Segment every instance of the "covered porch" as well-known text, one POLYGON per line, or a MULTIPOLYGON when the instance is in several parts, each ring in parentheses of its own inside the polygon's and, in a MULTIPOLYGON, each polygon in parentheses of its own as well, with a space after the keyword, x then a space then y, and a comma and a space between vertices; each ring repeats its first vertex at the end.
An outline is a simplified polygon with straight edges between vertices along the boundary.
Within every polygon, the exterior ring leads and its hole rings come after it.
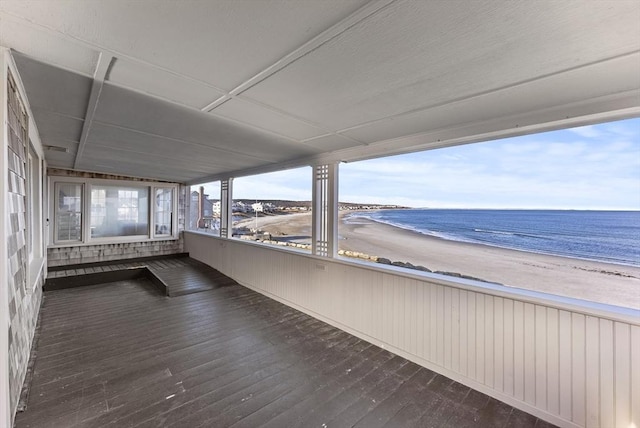
POLYGON ((2 135, 0 205, 5 219, 0 228, 0 269, 5 277, 0 295, 0 425, 33 426, 99 426, 109 423, 138 426, 324 426, 488 426, 635 427, 640 426, 640 314, 638 310, 476 281, 355 261, 337 256, 340 163, 453 146, 640 116, 640 5, 635 1, 446 2, 387 0, 199 2, 3 1, 0 5, 2 135), (312 243, 310 252, 235 239, 232 230, 233 182, 237 178, 303 166, 312 169, 312 243), (207 288, 202 272, 192 294, 162 297, 145 277, 42 293, 44 282, 103 265, 184 254, 234 281, 207 288), (189 229, 191 188, 210 181, 220 181, 220 235, 214 236, 189 229), (17 413, 39 318, 41 322, 40 349, 36 347, 33 390, 25 413, 17 413))
MULTIPOLYGON (((434 426, 546 427, 550 425, 534 417, 281 303, 232 282, 167 300, 148 278, 140 278, 45 292, 35 350, 37 359, 26 402, 26 411, 18 413, 15 427, 54 426, 75 427, 98 426, 208 426, 263 427, 356 426, 367 427, 434 426)), ((161 260, 168 265, 184 263, 185 258, 161 260)))

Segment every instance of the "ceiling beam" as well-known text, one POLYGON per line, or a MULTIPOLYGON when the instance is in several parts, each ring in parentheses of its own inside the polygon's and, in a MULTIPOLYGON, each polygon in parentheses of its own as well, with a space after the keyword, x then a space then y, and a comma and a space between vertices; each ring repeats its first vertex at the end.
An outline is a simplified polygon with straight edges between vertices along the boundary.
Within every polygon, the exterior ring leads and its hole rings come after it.
POLYGON ((80 164, 83 153, 93 121, 103 86, 110 68, 110 66, 114 59, 112 55, 101 52, 96 67, 93 77, 93 82, 85 116, 79 144, 74 163, 74 169, 78 169, 80 164))

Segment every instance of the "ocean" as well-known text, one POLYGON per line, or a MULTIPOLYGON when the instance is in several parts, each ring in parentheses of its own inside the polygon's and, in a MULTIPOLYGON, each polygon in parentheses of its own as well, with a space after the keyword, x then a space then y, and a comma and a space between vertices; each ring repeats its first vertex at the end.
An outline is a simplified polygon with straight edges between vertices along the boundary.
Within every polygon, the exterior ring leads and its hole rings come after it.
POLYGON ((481 244, 525 251, 636 266, 640 266, 640 212, 618 211, 527 210, 482 210, 450 209, 407 209, 403 210, 385 210, 355 213, 351 216, 363 217, 398 227, 449 240, 481 244))

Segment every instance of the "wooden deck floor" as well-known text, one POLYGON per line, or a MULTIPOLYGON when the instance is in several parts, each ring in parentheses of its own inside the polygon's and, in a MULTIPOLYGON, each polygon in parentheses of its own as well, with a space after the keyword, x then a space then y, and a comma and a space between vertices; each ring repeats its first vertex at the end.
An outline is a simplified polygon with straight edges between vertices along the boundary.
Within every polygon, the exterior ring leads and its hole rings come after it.
MULTIPOLYGON (((166 295, 173 297, 214 289, 224 286, 237 284, 234 280, 205 264, 186 256, 141 261, 134 260, 115 263, 84 266, 60 267, 50 273, 44 290, 51 289, 66 288, 131 278, 115 278, 119 276, 133 276, 125 274, 141 269, 147 269, 153 276, 155 281, 161 283, 166 290, 166 295)), ((146 276, 141 274, 136 276, 146 276)))
POLYGON ((16 427, 153 427, 379 427, 549 427, 547 423, 417 365, 239 285, 230 285, 207 291, 170 298, 161 295, 147 278, 46 292, 41 313, 41 328, 33 379, 26 411, 16 416, 16 427))

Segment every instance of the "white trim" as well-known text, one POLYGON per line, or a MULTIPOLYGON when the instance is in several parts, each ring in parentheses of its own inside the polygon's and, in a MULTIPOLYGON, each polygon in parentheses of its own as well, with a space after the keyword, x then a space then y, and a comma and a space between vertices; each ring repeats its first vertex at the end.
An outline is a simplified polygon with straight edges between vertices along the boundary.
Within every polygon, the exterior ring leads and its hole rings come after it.
POLYGON ((27 292, 31 293, 35 292, 39 283, 39 279, 43 273, 43 269, 45 268, 46 264, 46 257, 39 257, 32 260, 29 265, 28 269, 27 278, 27 292))

